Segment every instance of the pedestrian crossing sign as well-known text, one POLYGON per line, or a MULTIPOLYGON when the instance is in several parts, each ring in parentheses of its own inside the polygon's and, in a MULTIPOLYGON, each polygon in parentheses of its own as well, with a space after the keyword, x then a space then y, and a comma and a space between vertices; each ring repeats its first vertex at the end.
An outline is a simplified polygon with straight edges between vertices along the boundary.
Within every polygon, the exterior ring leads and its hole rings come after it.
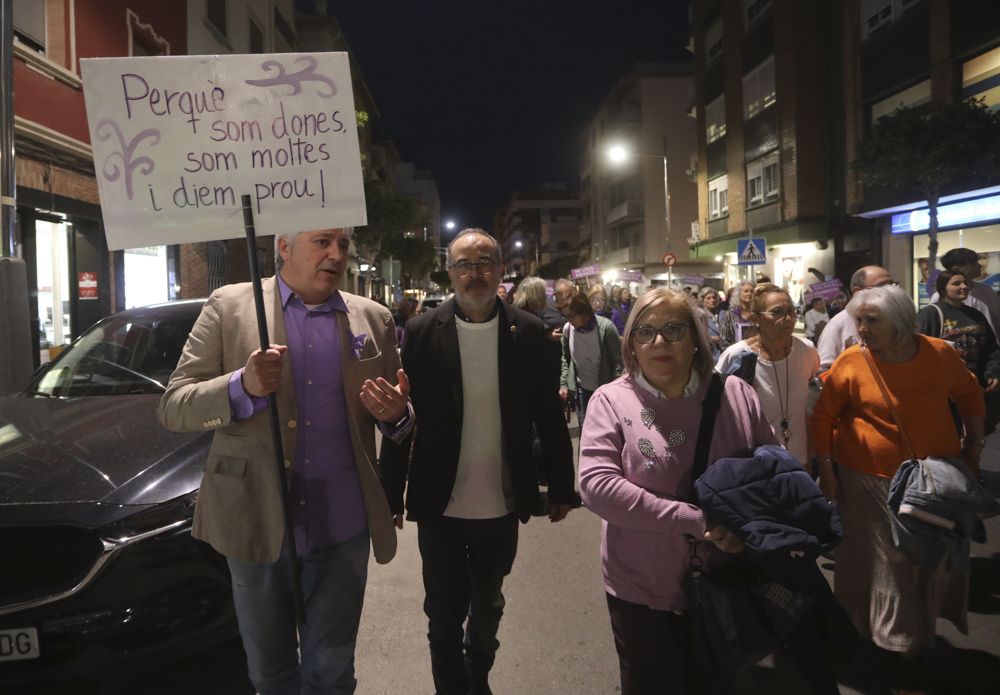
POLYGON ((766 264, 766 250, 765 239, 759 238, 752 238, 750 239, 738 240, 737 257, 738 265, 755 265, 766 264))

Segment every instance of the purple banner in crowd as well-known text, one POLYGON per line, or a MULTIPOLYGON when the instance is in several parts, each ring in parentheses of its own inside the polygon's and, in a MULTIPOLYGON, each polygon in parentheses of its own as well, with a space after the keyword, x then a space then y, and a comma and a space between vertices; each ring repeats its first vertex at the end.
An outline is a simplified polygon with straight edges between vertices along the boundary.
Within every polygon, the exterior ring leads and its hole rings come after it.
POLYGON ((681 285, 687 285, 701 287, 705 284, 705 277, 702 275, 686 275, 681 278, 681 285))
POLYGON ((814 297, 819 297, 828 301, 836 299, 840 295, 846 296, 843 283, 838 277, 833 279, 821 282, 812 283, 808 288, 806 295, 807 299, 814 297))
POLYGON ((571 278, 575 280, 596 275, 600 275, 601 272, 599 264, 590 264, 569 270, 571 278))
POLYGON ((617 271, 617 280, 631 282, 642 282, 643 276, 641 271, 617 271))

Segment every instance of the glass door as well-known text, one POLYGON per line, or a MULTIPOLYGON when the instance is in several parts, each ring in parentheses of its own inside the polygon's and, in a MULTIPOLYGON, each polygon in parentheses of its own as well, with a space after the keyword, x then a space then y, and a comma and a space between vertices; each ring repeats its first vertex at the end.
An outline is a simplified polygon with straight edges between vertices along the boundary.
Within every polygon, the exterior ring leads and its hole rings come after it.
POLYGON ((70 303, 68 239, 69 224, 43 220, 35 220, 37 292, 38 310, 40 363, 47 362, 56 355, 63 345, 68 344, 71 338, 70 319, 70 303))

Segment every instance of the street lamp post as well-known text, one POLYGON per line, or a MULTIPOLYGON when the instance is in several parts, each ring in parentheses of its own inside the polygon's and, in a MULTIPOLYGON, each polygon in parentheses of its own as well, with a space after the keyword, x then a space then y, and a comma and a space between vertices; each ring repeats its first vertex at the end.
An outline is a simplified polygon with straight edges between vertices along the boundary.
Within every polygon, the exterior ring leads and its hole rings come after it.
MULTIPOLYGON (((653 158, 662 160, 663 168, 664 203, 664 237, 666 245, 666 251, 672 251, 670 211, 670 194, 668 172, 667 139, 664 135, 663 154, 656 155, 631 152, 624 144, 612 144, 607 151, 607 159, 612 165, 619 166, 626 164, 631 157, 644 158, 653 158)), ((672 283, 672 267, 668 266, 668 282, 672 283)))
MULTIPOLYGON (((440 262, 443 269, 447 264, 447 245, 442 238, 441 243, 444 245, 435 248, 441 251, 441 257, 440 262)), ((457 228, 457 224, 454 220, 448 219, 444 224, 445 229, 452 233, 457 228)))

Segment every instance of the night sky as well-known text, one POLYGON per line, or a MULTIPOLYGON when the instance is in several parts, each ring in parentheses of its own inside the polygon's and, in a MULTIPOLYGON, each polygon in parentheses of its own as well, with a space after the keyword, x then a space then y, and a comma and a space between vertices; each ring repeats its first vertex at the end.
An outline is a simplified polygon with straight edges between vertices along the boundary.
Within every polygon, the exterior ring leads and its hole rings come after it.
MULTIPOLYGON (((578 186, 578 137, 619 77, 638 61, 691 60, 686 50, 687 0, 505 0, 471 0, 447 2, 440 0, 329 0, 329 13, 337 17, 382 116, 375 137, 394 140, 402 158, 432 172, 438 184, 443 221, 452 218, 458 225, 492 228, 494 212, 508 201, 513 191, 556 180, 578 186)), ((312 0, 296 0, 298 11, 310 11, 312 0)))

